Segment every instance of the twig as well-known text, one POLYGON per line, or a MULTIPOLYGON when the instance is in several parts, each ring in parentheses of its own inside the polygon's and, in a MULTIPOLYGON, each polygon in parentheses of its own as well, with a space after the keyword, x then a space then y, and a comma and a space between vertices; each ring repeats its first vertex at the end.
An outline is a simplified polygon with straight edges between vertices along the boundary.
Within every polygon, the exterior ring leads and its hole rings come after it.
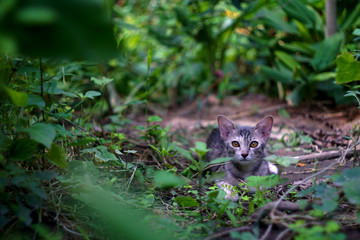
MULTIPOLYGON (((322 170, 309 176, 305 178, 301 181, 296 184, 295 184, 284 193, 275 203, 270 213, 270 217, 274 215, 274 212, 286 196, 291 192, 297 187, 301 184, 302 184, 308 180, 311 179, 316 176, 321 174, 335 165, 342 161, 343 158, 349 154, 349 152, 353 150, 354 146, 354 144, 344 151, 342 155, 338 157, 338 159, 322 170)), ((272 228, 273 224, 270 224, 267 229, 263 236, 262 235, 261 240, 263 240, 267 239, 268 235, 270 232, 272 228)), ((355 145, 359 145, 360 141, 355 144, 355 145)))
POLYGON ((340 150, 317 153, 292 157, 300 161, 312 160, 316 159, 319 160, 323 160, 327 159, 336 158, 341 156, 343 159, 343 157, 347 157, 354 154, 354 150, 352 149, 349 151, 344 155, 344 151, 345 150, 341 149, 340 150))
POLYGON ((79 236, 83 236, 83 235, 79 233, 72 230, 71 230, 64 225, 63 223, 59 222, 59 223, 63 228, 64 230, 75 235, 79 236))

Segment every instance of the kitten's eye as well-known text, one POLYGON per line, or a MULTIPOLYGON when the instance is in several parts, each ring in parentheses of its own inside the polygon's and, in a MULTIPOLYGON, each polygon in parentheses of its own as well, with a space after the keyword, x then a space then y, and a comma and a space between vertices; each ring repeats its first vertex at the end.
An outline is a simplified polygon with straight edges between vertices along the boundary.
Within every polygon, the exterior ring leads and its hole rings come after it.
POLYGON ((239 142, 235 141, 232 141, 232 146, 235 147, 239 147, 240 146, 239 142))
POLYGON ((250 147, 254 148, 258 146, 258 142, 257 141, 253 141, 250 143, 250 147))

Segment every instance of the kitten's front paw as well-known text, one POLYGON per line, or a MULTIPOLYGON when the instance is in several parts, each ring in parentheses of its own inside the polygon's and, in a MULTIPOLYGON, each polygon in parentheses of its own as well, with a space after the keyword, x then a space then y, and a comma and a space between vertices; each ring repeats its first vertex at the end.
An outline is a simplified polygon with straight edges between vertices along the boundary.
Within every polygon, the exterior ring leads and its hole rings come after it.
POLYGON ((225 191, 226 194, 225 199, 233 201, 238 201, 239 197, 239 196, 236 190, 236 187, 228 183, 224 182, 219 182, 218 185, 221 189, 225 191))
POLYGON ((271 175, 272 174, 278 174, 278 169, 273 163, 269 162, 268 163, 268 167, 271 175))

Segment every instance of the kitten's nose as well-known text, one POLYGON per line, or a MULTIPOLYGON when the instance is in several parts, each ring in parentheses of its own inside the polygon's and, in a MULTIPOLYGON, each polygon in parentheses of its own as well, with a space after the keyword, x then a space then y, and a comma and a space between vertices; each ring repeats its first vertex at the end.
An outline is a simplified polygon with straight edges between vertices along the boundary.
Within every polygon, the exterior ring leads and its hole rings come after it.
POLYGON ((248 153, 241 153, 241 156, 245 159, 248 155, 248 153))

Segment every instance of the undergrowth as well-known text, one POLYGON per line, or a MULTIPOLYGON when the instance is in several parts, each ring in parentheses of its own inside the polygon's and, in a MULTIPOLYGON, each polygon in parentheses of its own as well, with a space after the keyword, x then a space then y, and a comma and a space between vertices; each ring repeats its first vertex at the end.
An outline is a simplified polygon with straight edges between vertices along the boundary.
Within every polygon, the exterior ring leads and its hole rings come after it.
MULTIPOLYGON (((1 167, 1 216, 0 220, 1 234, 5 239, 19 238, 24 239, 36 238, 57 239, 70 238, 99 239, 194 239, 212 236, 229 227, 236 229, 243 226, 250 226, 251 231, 244 233, 239 232, 229 233, 234 239, 259 238, 262 234, 260 224, 274 220, 257 214, 263 207, 279 199, 279 189, 289 188, 278 174, 261 177, 253 176, 237 186, 235 192, 240 196, 237 202, 224 200, 225 192, 218 188, 214 181, 224 173, 210 173, 211 166, 226 163, 230 158, 218 158, 209 163, 205 158, 207 150, 205 142, 196 142, 193 146, 171 131, 171 126, 163 127, 161 118, 155 115, 148 116, 144 122, 135 124, 124 116, 112 117, 112 121, 106 124, 91 118, 95 110, 104 112, 106 104, 93 104, 96 98, 101 97, 103 88, 111 81, 105 79, 93 81, 91 91, 72 90, 66 80, 61 82, 65 74, 62 68, 52 67, 53 71, 60 70, 55 77, 39 68, 38 60, 28 60, 20 63, 13 76, 14 81, 2 88, 1 129, 0 135, 1 167), (27 74, 22 74, 24 66, 27 74)), ((359 196, 356 186, 360 173, 359 166, 327 178, 330 184, 313 182, 313 186, 304 191, 294 190, 287 197, 287 201, 296 202, 304 209, 300 214, 278 215, 278 223, 298 239, 316 236, 316 239, 344 239, 344 234, 338 232, 344 227, 356 224, 359 204, 359 196), (338 217, 338 212, 346 208, 351 219, 345 222, 338 217), (304 208, 314 200, 311 211, 304 208)), ((295 133, 274 144, 296 147, 304 141, 311 143, 310 139, 299 133, 295 133)), ((284 167, 297 162, 294 158, 271 155, 268 160, 284 167)))

